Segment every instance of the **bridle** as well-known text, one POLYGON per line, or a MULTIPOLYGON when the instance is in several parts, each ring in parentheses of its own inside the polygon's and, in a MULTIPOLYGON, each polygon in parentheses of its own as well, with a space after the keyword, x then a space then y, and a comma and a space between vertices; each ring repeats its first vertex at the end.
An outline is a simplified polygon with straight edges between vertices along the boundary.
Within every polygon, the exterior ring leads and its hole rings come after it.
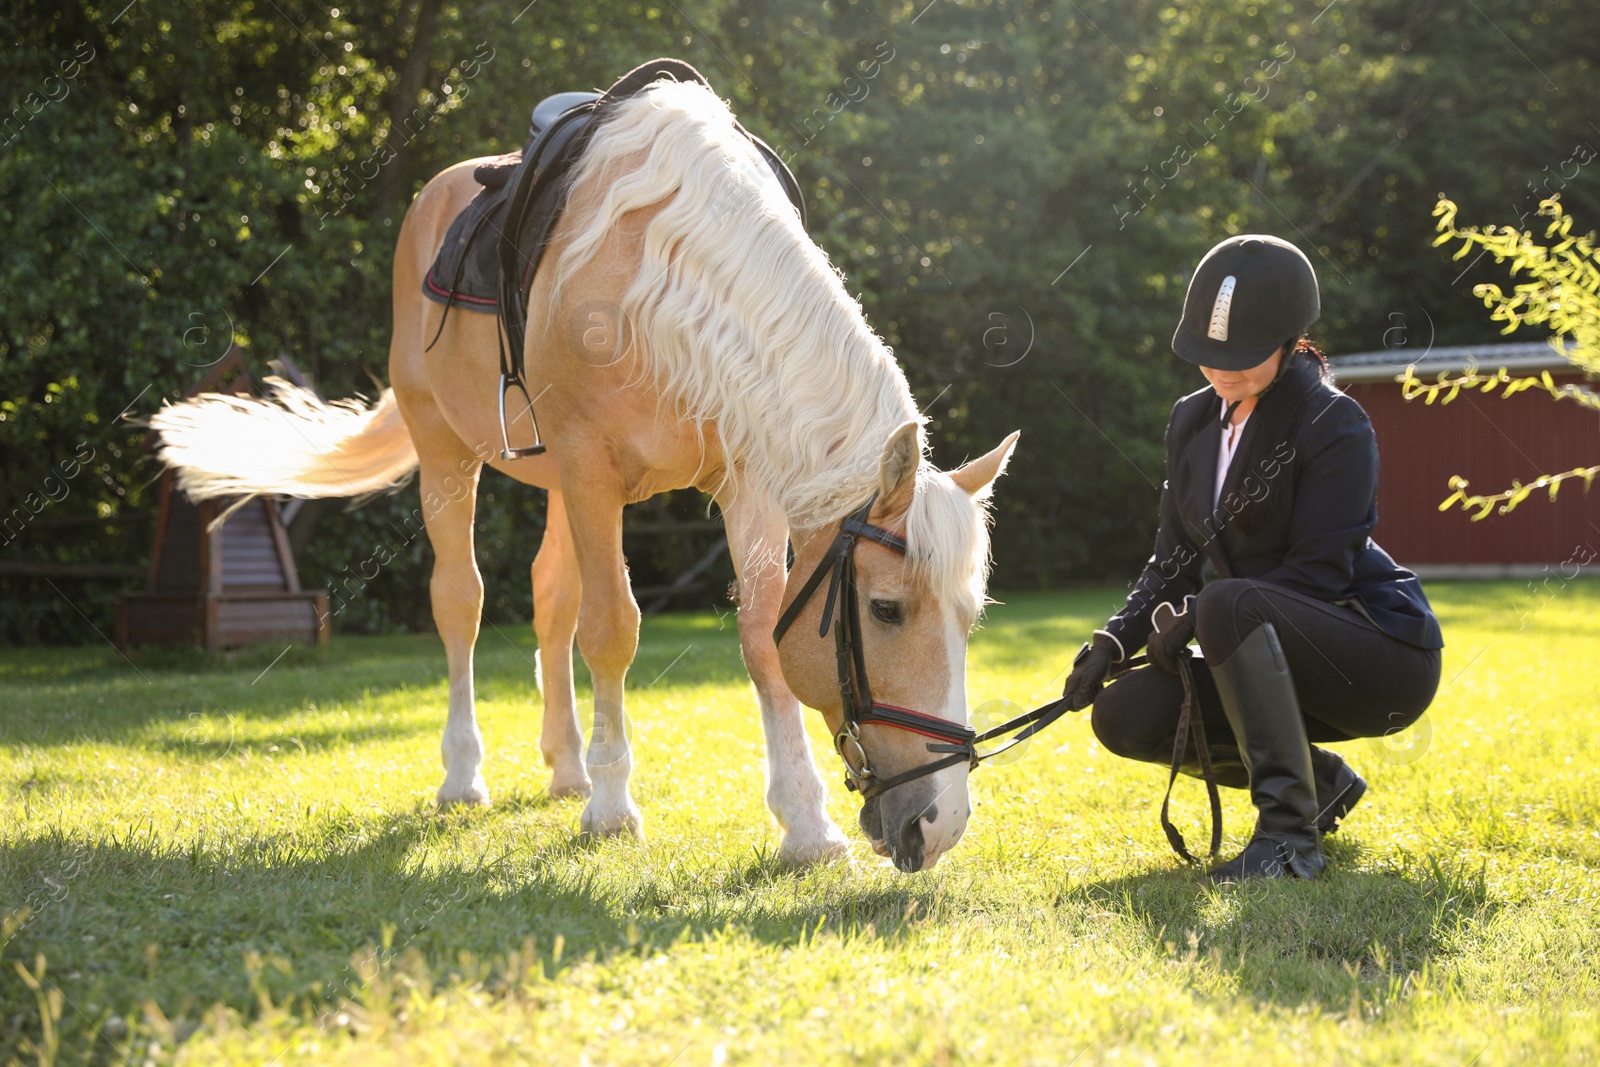
MULTIPOLYGON (((872 700, 861 637, 859 606, 855 576, 855 550, 862 537, 904 556, 908 550, 906 539, 867 521, 877 494, 842 520, 834 541, 777 623, 773 641, 778 644, 825 580, 830 580, 818 634, 823 638, 833 626, 843 723, 833 741, 846 769, 845 785, 868 802, 894 787, 963 763, 971 769, 1028 739, 1071 710, 1063 697, 977 734, 969 725, 872 700), (886 725, 931 738, 925 748, 938 758, 891 777, 881 778, 870 764, 861 742, 860 725, 886 725), (996 749, 980 754, 976 745, 1015 732, 1014 736, 996 749)), ((1196 696, 1187 650, 1179 658, 1184 694, 1167 793, 1161 809, 1161 823, 1174 850, 1187 861, 1196 862, 1169 816, 1170 795, 1191 739, 1196 748, 1209 795, 1212 818, 1210 853, 1215 857, 1220 844, 1222 812, 1196 696)), ((1119 675, 1146 662, 1142 655, 1127 661, 1119 675)))
POLYGON ((967 724, 872 700, 860 631, 859 603, 855 578, 855 550, 862 537, 905 556, 909 547, 903 537, 867 522, 877 494, 842 520, 834 541, 777 623, 773 640, 778 644, 825 580, 830 580, 818 634, 823 638, 833 626, 843 724, 833 741, 846 769, 845 785, 868 801, 901 784, 965 763, 971 768, 1032 736, 1068 710, 1061 699, 978 734, 967 724), (871 766, 861 742, 860 726, 877 723, 931 738, 925 749, 939 757, 892 777, 880 777, 871 766), (998 749, 979 755, 976 744, 1027 727, 998 749))
POLYGON ((855 548, 862 537, 905 556, 908 548, 905 539, 866 520, 877 498, 877 494, 841 521, 838 535, 775 627, 774 642, 779 642, 826 578, 830 579, 818 636, 825 637, 833 625, 843 724, 833 741, 846 769, 846 785, 869 801, 895 786, 962 763, 977 766, 976 733, 970 726, 897 706, 878 703, 872 699, 860 631, 859 603, 855 578, 855 548), (919 734, 934 740, 925 747, 941 757, 890 778, 878 777, 861 745, 860 725, 874 722, 919 734))

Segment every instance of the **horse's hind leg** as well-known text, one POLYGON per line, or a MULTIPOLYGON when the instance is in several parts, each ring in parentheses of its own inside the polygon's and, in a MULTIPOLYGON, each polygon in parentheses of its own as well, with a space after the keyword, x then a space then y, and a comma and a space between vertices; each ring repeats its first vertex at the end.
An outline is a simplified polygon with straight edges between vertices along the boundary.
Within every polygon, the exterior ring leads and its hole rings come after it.
POLYGON ((436 797, 440 806, 458 803, 488 805, 489 793, 481 773, 484 745, 476 720, 473 675, 473 652, 479 629, 484 589, 474 556, 473 524, 481 461, 449 427, 430 401, 407 403, 401 402, 421 461, 420 480, 421 514, 436 557, 430 583, 432 613, 447 656, 449 675, 449 712, 440 748, 447 776, 436 797))
POLYGON ((575 556, 562 492, 549 491, 544 538, 531 568, 534 609, 533 625, 538 639, 536 671, 543 704, 541 748, 544 759, 553 772, 549 790, 551 797, 589 796, 592 782, 585 770, 582 755, 583 738, 577 716, 572 668, 572 655, 581 595, 581 578, 575 556))

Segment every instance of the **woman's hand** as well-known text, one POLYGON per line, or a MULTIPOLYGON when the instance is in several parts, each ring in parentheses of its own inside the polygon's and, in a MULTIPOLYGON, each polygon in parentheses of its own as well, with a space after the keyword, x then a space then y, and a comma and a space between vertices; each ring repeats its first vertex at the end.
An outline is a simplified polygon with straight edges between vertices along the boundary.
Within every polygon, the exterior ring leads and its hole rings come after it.
POLYGON ((1150 662, 1166 672, 1173 674, 1179 674, 1178 661, 1195 635, 1195 616, 1192 608, 1196 597, 1189 596, 1184 598, 1180 611, 1167 601, 1157 605, 1151 618, 1155 628, 1147 641, 1147 652, 1150 662))
POLYGON ((1091 704, 1102 687, 1111 666, 1118 656, 1119 650, 1117 643, 1105 634, 1097 634, 1092 644, 1086 643, 1074 659, 1072 669, 1066 680, 1063 691, 1063 698, 1071 711, 1078 711, 1091 704))

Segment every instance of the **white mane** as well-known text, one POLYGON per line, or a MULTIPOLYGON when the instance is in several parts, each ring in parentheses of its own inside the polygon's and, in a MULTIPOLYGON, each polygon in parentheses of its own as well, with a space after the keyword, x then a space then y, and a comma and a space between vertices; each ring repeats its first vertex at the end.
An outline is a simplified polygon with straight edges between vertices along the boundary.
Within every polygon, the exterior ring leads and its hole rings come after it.
MULTIPOLYGON (((821 249, 810 240, 779 185, 716 94, 695 83, 659 82, 620 104, 597 133, 571 178, 575 188, 599 182, 606 191, 592 211, 570 218, 570 242, 554 263, 549 309, 555 314, 564 284, 597 253, 626 213, 664 203, 645 229, 640 270, 622 298, 621 317, 641 346, 642 366, 679 416, 700 423, 714 421, 736 492, 749 483, 772 495, 795 528, 821 527, 859 506, 877 487, 880 455, 892 432, 907 420, 922 422, 904 375, 821 249)), ((923 572, 938 596, 978 610, 987 576, 988 537, 980 505, 924 461, 907 523, 911 567, 923 572)))

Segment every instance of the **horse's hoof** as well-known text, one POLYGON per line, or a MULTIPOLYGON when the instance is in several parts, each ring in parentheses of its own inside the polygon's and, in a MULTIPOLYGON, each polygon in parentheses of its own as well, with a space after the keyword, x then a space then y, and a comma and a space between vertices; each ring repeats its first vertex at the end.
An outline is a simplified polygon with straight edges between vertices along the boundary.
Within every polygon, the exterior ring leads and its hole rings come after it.
POLYGON ((802 839, 791 833, 785 836, 778 853, 779 861, 788 866, 801 868, 842 861, 848 861, 850 857, 848 840, 837 827, 830 827, 828 832, 820 836, 810 835, 802 839))
POLYGON ((626 835, 642 841, 644 837, 642 814, 631 805, 623 810, 603 814, 586 807, 580 820, 580 836, 592 839, 618 837, 626 835))
POLYGON ((480 778, 463 787, 454 785, 448 782, 439 789, 436 799, 439 808, 444 809, 456 806, 477 807, 489 807, 491 803, 490 796, 485 782, 480 778))
POLYGON ((577 776, 557 774, 553 777, 548 789, 549 796, 554 799, 575 798, 588 798, 592 791, 592 784, 589 778, 580 772, 577 776))
POLYGON ((594 782, 589 782, 589 775, 581 762, 575 765, 555 766, 550 767, 550 796, 559 799, 563 797, 585 797, 594 791, 594 782))

